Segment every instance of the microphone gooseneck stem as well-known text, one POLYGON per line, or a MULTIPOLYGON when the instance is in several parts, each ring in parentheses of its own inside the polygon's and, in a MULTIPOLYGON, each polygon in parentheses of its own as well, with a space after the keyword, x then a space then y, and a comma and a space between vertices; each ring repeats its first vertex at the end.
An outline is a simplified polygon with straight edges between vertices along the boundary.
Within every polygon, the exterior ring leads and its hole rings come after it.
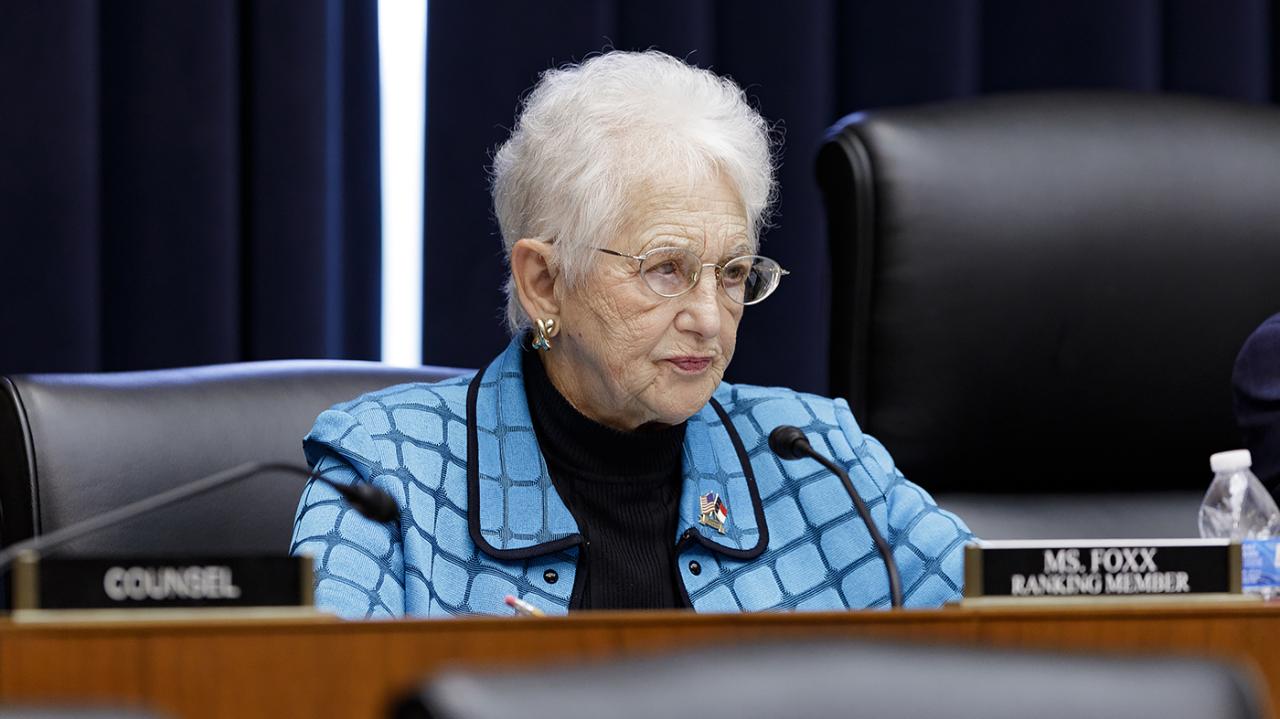
POLYGON ((8 567, 25 551, 46 550, 55 548, 82 536, 104 529, 129 519, 217 489, 227 484, 264 472, 288 472, 311 478, 312 473, 292 465, 281 463, 250 462, 242 464, 120 507, 83 521, 74 523, 63 528, 16 543, 0 551, 0 572, 8 567))
POLYGON ((840 478, 846 490, 853 500, 856 509, 867 528, 883 560, 888 576, 891 604, 895 608, 902 608, 902 595, 900 575, 889 544, 881 534, 871 516, 868 508, 852 483, 850 478, 844 469, 812 448, 807 441, 797 442, 806 455, 818 462, 840 478))

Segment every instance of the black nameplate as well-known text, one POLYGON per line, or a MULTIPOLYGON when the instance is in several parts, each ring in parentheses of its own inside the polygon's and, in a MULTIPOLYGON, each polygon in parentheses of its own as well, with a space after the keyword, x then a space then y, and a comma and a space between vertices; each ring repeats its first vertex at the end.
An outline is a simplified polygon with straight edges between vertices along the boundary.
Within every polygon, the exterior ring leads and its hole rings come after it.
POLYGON ((313 570, 311 557, 279 556, 246 557, 233 557, 23 558, 18 561, 13 574, 14 609, 80 609, 180 607, 306 606, 312 605, 313 570))
POLYGON ((1241 545, 1223 540, 1189 540, 1072 540, 975 542, 965 547, 965 597, 1054 597, 1241 593, 1241 545))

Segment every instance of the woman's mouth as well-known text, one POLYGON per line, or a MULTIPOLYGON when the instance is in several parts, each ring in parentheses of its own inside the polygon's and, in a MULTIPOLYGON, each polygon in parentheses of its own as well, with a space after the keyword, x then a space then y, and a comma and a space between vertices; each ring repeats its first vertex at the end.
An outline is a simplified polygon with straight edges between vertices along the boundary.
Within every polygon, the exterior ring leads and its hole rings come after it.
POLYGON ((711 363, 712 358, 708 357, 677 357, 666 360, 676 367, 679 372, 687 374, 697 374, 706 370, 711 363))

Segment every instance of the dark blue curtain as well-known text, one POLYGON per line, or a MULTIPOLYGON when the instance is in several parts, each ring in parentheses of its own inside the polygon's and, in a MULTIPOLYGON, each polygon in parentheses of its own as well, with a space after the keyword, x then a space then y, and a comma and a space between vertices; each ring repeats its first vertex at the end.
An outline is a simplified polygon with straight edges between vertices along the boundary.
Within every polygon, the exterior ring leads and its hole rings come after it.
POLYGON ((114 370, 298 356, 376 358, 378 352, 380 243, 377 28, 374 0, 295 2, 287 0, 23 0, 0 4, 0 82, 6 108, 0 116, 0 372, 114 370))
POLYGON ((429 363, 477 367, 506 343, 501 320, 503 271, 498 233, 489 208, 485 172, 490 154, 512 123, 518 99, 545 67, 580 59, 609 45, 621 49, 658 48, 737 79, 767 118, 782 122, 786 135, 780 180, 782 191, 776 227, 765 236, 764 250, 793 272, 770 301, 747 310, 729 379, 823 392, 827 385, 828 287, 833 278, 826 262, 825 227, 811 165, 822 130, 844 114, 863 109, 1017 90, 1080 87, 1202 93, 1267 103, 1280 97, 1280 3, 1273 0, 1071 0, 897 0, 772 2, 767 0, 574 0, 465 3, 437 0, 429 10, 424 356, 429 363))

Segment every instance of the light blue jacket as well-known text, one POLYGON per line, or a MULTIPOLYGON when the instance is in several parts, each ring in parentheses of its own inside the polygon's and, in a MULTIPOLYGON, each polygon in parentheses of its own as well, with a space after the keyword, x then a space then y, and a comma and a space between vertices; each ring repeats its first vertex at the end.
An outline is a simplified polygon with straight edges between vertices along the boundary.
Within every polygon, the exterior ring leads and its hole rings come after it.
MULTIPOLYGON (((308 461, 327 477, 343 482, 373 482, 396 498, 402 515, 399 526, 374 523, 355 512, 330 488, 312 481, 300 501, 291 551, 315 556, 317 605, 345 617, 444 616, 473 613, 511 615, 504 596, 515 595, 551 614, 566 614, 580 562, 590 562, 590 551, 550 478, 532 427, 524 388, 519 345, 515 342, 482 373, 429 384, 405 384, 370 393, 322 412, 303 444, 308 461)), ((932 607, 959 597, 962 587, 962 546, 972 537, 961 520, 937 507, 925 491, 904 479, 881 444, 861 432, 845 402, 787 390, 722 383, 707 406, 688 420, 683 453, 683 486, 675 544, 682 589, 697 612, 887 607, 889 598, 886 568, 841 481, 812 460, 780 461, 767 446, 768 433, 781 423, 802 427, 814 448, 845 466, 900 565, 905 606, 932 607), (728 507, 723 533, 700 522, 699 498, 714 492, 728 507)))

